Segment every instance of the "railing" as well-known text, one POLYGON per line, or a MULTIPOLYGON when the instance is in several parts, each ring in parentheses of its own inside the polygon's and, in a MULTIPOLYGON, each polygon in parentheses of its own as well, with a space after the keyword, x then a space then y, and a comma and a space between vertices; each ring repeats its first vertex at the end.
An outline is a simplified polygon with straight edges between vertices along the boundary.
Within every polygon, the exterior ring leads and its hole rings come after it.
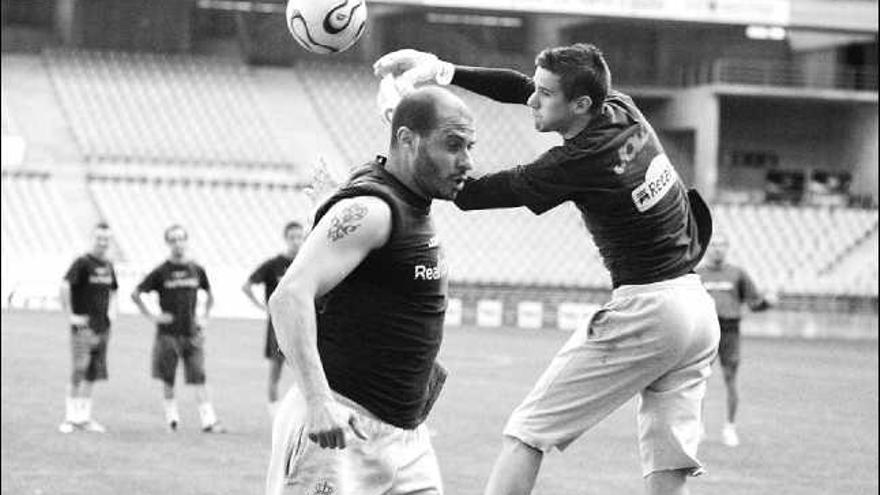
POLYGON ((763 60, 719 59, 688 68, 683 71, 681 80, 684 86, 691 86, 704 84, 721 83, 775 87, 785 87, 877 91, 878 87, 878 74, 876 68, 819 67, 798 63, 781 61, 763 60))

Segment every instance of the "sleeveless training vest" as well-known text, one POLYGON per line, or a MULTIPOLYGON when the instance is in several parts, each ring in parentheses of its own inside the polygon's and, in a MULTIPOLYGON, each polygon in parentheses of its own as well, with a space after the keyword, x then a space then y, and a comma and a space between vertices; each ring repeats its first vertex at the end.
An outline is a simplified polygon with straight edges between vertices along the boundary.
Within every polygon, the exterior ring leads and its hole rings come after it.
POLYGON ((346 278, 323 298, 318 306, 318 348, 331 389, 356 402, 384 421, 398 427, 412 429, 421 423, 428 396, 428 381, 442 339, 447 287, 447 269, 430 215, 430 201, 415 194, 384 169, 384 158, 380 157, 367 168, 363 169, 318 209, 315 224, 338 200, 360 196, 375 196, 386 202, 392 211, 392 228, 388 243, 374 251, 346 278))

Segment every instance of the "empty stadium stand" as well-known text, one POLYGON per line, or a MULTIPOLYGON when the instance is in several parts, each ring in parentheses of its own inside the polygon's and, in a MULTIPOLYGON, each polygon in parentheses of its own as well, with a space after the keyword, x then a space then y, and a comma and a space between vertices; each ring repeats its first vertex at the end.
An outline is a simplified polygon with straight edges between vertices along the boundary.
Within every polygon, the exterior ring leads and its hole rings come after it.
MULTIPOLYGON (((290 146, 281 146, 267 123, 264 103, 256 103, 254 75, 241 64, 200 57, 73 51, 50 51, 41 56, 90 173, 83 187, 93 199, 98 215, 113 225, 120 256, 119 265, 133 280, 168 254, 161 233, 174 222, 189 229, 193 256, 210 268, 230 268, 236 285, 242 273, 281 248, 280 227, 291 218, 307 222, 313 206, 302 188, 305 175, 290 146)), ((726 232, 733 242, 729 260, 745 267, 763 288, 786 294, 877 297, 878 210, 720 203, 713 207, 717 229, 726 232)), ((532 288, 609 289, 610 279, 576 209, 569 203, 538 217, 523 209, 462 213, 448 202, 436 202, 433 207, 445 248, 452 283, 532 288)), ((375 102, 377 83, 368 66, 341 62, 304 61, 284 74, 272 74, 272 100, 281 100, 284 91, 302 90, 293 108, 310 104, 309 119, 301 129, 287 122, 285 132, 298 131, 301 142, 315 132, 329 137, 318 148, 332 142, 341 161, 354 166, 388 150, 389 130, 379 117, 375 102), (298 82, 281 90, 278 82, 288 76, 298 82)), ((86 235, 76 231, 50 174, 7 170, 4 164, 2 199, 3 273, 5 287, 10 277, 28 269, 21 260, 56 260, 40 268, 55 281, 64 266, 85 245, 86 235)), ((535 133, 526 107, 500 104, 454 88, 471 107, 477 119, 476 174, 526 162, 559 141, 557 136, 535 133)), ((4 93, 3 135, 16 132, 4 93)))
POLYGON ((52 178, 48 173, 40 172, 3 170, 2 175, 2 190, 0 196, 0 234, 2 238, 0 290, 4 305, 13 293, 37 293, 43 298, 57 294, 58 284, 66 268, 78 251, 85 249, 85 236, 74 231, 68 211, 61 200, 52 178))
POLYGON ((713 208, 717 230, 726 232, 732 243, 730 261, 748 269, 761 287, 786 293, 858 293, 868 295, 877 295, 876 280, 871 288, 851 277, 858 272, 831 269, 848 257, 856 257, 855 264, 869 265, 871 258, 867 256, 873 241, 873 251, 877 249, 876 232, 878 224, 877 210, 759 205, 742 205, 717 205, 713 208), (864 251, 853 249, 860 244, 867 246, 864 251))
POLYGON ((81 247, 84 236, 74 232, 68 212, 61 200, 50 175, 42 172, 14 172, 4 171, 2 175, 2 208, 0 208, 2 219, 3 257, 31 257, 64 255, 72 256, 71 249, 81 247))
POLYGON ((19 167, 23 161, 25 150, 25 142, 23 138, 18 135, 16 126, 9 109, 6 91, 2 91, 2 133, 0 133, 0 138, 2 146, 2 160, 0 160, 0 166, 3 169, 19 167))
MULTIPOLYGON (((245 268, 279 248, 279 227, 292 217, 307 222, 311 209, 310 199, 298 186, 240 181, 175 178, 94 176, 88 185, 101 212, 114 226, 127 263, 149 265, 166 255, 161 232, 171 223, 181 223, 190 230, 194 255, 208 265, 245 268)), ((718 205, 714 207, 718 230, 726 233, 733 243, 729 260, 746 268, 762 288, 788 294, 825 294, 876 295, 876 254, 871 265, 870 250, 876 251, 878 222, 877 211, 868 210, 744 205, 718 205)), ((451 281, 465 284, 512 285, 533 287, 610 288, 610 279, 576 209, 568 203, 538 218, 523 208, 480 212, 460 212, 450 203, 437 201, 433 207, 438 228, 444 243, 451 281)))
POLYGON ((451 281, 465 283, 529 286, 610 288, 610 278, 599 257, 598 251, 587 234, 579 212, 572 204, 565 204, 539 217, 524 208, 473 212, 462 212, 449 202, 436 202, 432 206, 438 229, 446 249, 451 281))
POLYGON ((90 160, 226 164, 252 166, 286 166, 290 165, 265 123, 253 96, 247 67, 242 64, 204 57, 116 52, 50 50, 45 52, 44 59, 65 112, 84 155, 90 160))

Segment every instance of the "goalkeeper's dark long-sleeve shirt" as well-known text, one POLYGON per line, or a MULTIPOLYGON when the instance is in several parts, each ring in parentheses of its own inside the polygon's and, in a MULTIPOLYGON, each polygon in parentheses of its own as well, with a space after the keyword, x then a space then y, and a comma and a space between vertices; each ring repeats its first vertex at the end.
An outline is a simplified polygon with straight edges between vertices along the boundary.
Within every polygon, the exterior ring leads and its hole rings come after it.
MULTIPOLYGON (((460 209, 469 210, 526 206, 536 214, 541 214, 567 201, 572 201, 578 208, 611 276, 613 285, 644 284, 670 279, 691 272, 703 255, 711 232, 711 219, 707 208, 695 192, 689 193, 664 152, 655 132, 629 96, 613 90, 608 95, 601 110, 579 134, 552 148, 532 162, 469 180, 454 202, 460 209)), ((501 102, 525 104, 534 90, 534 83, 530 77, 512 70, 457 66, 452 84, 501 102)))

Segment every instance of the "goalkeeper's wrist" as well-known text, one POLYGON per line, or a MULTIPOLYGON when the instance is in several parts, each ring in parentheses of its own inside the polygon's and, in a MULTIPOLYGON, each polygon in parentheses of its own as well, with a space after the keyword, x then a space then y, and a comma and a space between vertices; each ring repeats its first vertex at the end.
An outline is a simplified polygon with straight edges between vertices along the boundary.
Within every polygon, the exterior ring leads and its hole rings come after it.
POLYGON ((455 73, 455 65, 449 62, 438 60, 437 63, 435 76, 434 78, 436 83, 440 85, 450 85, 455 73))

